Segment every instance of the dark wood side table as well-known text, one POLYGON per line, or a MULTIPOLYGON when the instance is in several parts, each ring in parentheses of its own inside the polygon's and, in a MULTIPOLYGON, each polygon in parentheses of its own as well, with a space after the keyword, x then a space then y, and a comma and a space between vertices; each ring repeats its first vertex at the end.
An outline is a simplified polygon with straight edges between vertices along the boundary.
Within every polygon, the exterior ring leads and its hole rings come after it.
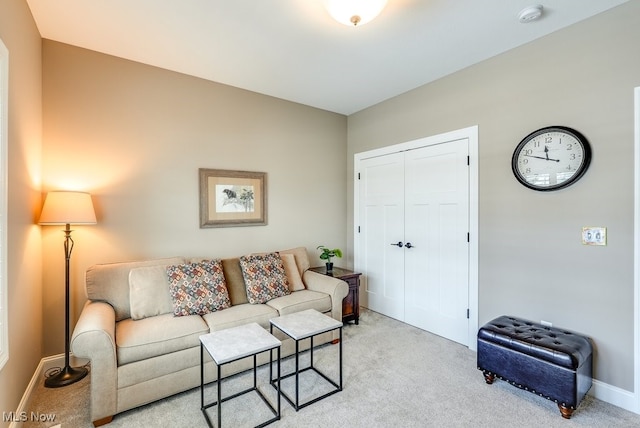
POLYGON ((337 278, 347 282, 349 289, 348 295, 343 299, 342 319, 344 323, 354 320, 356 325, 359 323, 359 278, 361 274, 356 272, 337 267, 333 267, 332 272, 327 273, 325 265, 320 267, 314 267, 309 270, 337 278))

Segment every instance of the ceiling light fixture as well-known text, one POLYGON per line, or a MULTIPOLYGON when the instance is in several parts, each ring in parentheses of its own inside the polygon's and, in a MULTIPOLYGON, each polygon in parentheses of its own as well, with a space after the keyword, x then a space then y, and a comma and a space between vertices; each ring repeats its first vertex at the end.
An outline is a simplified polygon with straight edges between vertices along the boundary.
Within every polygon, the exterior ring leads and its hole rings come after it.
POLYGON ((336 21, 349 26, 360 26, 369 22, 379 15, 387 3, 387 0, 323 0, 324 5, 328 12, 336 21))
POLYGON ((518 14, 518 18, 520 23, 526 23, 534 21, 541 17, 543 10, 543 5, 533 5, 525 8, 518 14))

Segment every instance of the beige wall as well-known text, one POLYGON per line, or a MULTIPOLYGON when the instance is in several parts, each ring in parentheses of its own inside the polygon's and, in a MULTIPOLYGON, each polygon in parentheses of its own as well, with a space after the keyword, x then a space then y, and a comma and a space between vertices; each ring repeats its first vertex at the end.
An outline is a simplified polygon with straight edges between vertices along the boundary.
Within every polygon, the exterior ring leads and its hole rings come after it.
MULTIPOLYGON (((355 153, 475 125, 479 126, 479 317, 480 325, 501 314, 517 315, 538 321, 542 319, 592 335, 596 345, 595 377, 601 381, 633 392, 633 89, 640 84, 640 57, 638 53, 640 2, 632 1, 620 7, 350 116, 348 120, 348 231, 353 229, 353 157, 355 153), (516 146, 530 131, 549 125, 571 126, 584 133, 592 145, 593 159, 591 167, 580 181, 567 189, 546 193, 529 190, 518 183, 511 172, 511 156, 516 146), (582 246, 580 235, 582 226, 603 226, 608 228, 608 245, 604 247, 582 246)), ((349 248, 353 248, 353 238, 349 235, 349 248)))
MULTIPOLYGON (((40 206, 41 85, 41 40, 26 3, 22 1, 0 1, 0 37, 9 51, 8 170, 8 277, 8 296, 9 360, 0 373, 0 412, 15 411, 30 380, 42 356, 41 241, 39 227, 35 225, 35 218, 40 206)), ((8 426, 8 422, 0 421, 0 426, 8 426)))
MULTIPOLYGON (((43 187, 47 190, 66 188, 86 190, 93 194, 98 216, 97 226, 74 227, 75 246, 72 262, 74 293, 73 318, 77 317, 84 301, 82 274, 89 264, 176 255, 222 257, 305 245, 314 257, 313 263, 320 264, 315 247, 321 244, 346 248, 346 203, 344 185, 346 178, 346 117, 336 114, 46 40, 43 44, 43 88, 44 98, 43 187), (268 226, 199 229, 198 167, 267 172, 268 176, 268 226)), ((49 302, 44 309, 45 328, 44 353, 50 355, 63 351, 62 290, 58 286, 63 276, 62 234, 55 227, 43 227, 45 300, 49 302)))

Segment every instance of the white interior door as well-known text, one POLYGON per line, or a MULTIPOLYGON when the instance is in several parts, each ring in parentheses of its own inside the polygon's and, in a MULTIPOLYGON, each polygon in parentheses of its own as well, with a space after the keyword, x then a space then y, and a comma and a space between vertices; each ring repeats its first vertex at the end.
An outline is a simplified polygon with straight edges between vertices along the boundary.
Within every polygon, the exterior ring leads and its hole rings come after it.
POLYGON ((359 168, 360 176, 360 207, 361 219, 360 223, 362 271, 366 272, 365 290, 368 300, 368 308, 399 320, 404 320, 404 255, 400 248, 390 245, 404 240, 404 155, 400 153, 390 155, 363 160, 359 168))
POLYGON ((469 190, 468 139, 459 140, 408 151, 405 156, 405 266, 405 322, 463 344, 467 344, 469 296, 469 190))
MULTIPOLYGON (((398 151, 380 149, 357 155, 355 169, 359 176, 356 188, 356 207, 355 268, 363 273, 363 304, 373 310, 469 346, 478 324, 470 321, 470 308, 474 314, 477 306, 477 288, 472 288, 471 277, 476 278, 477 272, 471 261, 470 252, 476 244, 470 245, 468 239, 469 233, 476 230, 475 222, 470 223, 471 200, 475 200, 471 193, 469 157, 477 150, 477 136, 471 145, 467 130, 402 144, 398 151)), ((472 282, 477 287, 477 279, 472 282)))

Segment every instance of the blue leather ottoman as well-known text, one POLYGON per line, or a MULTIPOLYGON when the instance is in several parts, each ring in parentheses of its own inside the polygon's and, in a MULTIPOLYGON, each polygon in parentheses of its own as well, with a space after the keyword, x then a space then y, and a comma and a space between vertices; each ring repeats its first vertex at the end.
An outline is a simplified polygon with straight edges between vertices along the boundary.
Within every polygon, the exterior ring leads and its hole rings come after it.
POLYGON ((527 320, 509 316, 501 316, 484 325, 477 334, 477 366, 483 373, 487 384, 492 384, 496 377, 506 381, 515 386, 556 402, 563 417, 569 419, 592 385, 592 344, 590 339, 580 334, 563 329, 541 325, 527 320))

